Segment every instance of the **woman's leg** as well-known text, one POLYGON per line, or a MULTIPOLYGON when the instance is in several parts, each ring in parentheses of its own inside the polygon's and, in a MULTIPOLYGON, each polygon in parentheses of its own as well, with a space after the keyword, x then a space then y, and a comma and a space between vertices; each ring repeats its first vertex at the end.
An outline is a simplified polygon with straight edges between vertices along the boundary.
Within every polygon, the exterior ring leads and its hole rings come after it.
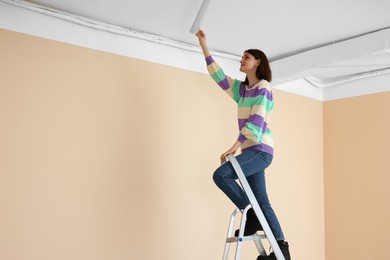
MULTIPOLYGON (((249 203, 248 197, 246 195, 239 184, 236 181, 238 177, 231 163, 227 162, 222 165, 214 172, 213 179, 216 184, 229 198, 239 209, 244 209, 249 203)), ((236 158, 240 165, 246 177, 253 175, 257 172, 262 171, 269 166, 270 162, 265 161, 263 157, 259 151, 248 151, 236 156, 236 158)))
POLYGON ((266 184, 265 175, 264 171, 257 173, 247 177, 248 183, 249 183, 254 194, 265 217, 274 235, 276 240, 280 241, 285 239, 279 222, 275 213, 270 203, 266 190, 266 184))
MULTIPOLYGON (((262 210, 267 220, 274 235, 277 240, 283 240, 284 238, 280 225, 274 212, 269 202, 266 190, 264 171, 272 162, 272 155, 258 151, 247 151, 237 156, 236 158, 240 165, 262 210)), ((243 209, 250 204, 249 199, 241 187, 236 181, 237 175, 230 162, 228 162, 220 166, 215 172, 213 176, 214 181, 216 184, 229 198, 238 208, 243 209)))

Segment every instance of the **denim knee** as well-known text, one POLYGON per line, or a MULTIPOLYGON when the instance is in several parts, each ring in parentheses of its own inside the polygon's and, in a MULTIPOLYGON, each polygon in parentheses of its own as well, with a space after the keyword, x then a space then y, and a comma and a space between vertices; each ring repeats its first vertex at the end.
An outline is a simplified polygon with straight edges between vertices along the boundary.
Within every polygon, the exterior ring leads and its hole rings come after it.
POLYGON ((219 183, 223 182, 224 176, 223 171, 219 168, 217 169, 216 169, 213 175, 213 181, 216 182, 214 183, 218 185, 219 183))
POLYGON ((226 178, 225 170, 224 172, 220 166, 218 169, 216 169, 213 175, 213 179, 215 184, 217 184, 217 186, 220 186, 221 183, 225 182, 225 176, 226 178))

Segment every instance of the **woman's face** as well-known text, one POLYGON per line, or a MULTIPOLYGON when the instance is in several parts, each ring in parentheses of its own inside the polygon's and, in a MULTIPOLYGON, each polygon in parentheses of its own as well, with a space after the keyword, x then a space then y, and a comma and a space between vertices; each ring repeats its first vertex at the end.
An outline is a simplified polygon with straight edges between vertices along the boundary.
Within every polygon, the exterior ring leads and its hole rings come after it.
POLYGON ((256 58, 252 55, 248 53, 244 53, 240 62, 240 71, 245 73, 247 74, 250 72, 256 72, 256 70, 260 63, 260 60, 254 59, 256 58))

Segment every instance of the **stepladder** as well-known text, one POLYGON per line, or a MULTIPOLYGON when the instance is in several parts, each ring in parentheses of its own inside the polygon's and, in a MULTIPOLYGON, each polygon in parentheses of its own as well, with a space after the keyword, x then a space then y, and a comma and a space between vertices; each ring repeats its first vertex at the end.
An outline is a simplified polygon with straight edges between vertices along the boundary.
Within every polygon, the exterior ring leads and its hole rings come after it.
POLYGON ((239 163, 233 155, 228 155, 227 157, 234 169, 238 177, 239 182, 241 185, 249 200, 250 204, 243 210, 235 209, 231 215, 227 234, 223 256, 223 260, 228 260, 231 243, 236 243, 235 260, 239 260, 240 259, 243 246, 243 243, 249 241, 253 241, 259 254, 265 256, 267 255, 265 248, 267 244, 271 247, 274 254, 277 260, 285 260, 280 248, 264 215, 243 172, 239 163), (263 230, 249 236, 244 236, 245 225, 247 217, 247 211, 252 207, 261 225, 263 230), (238 236, 235 237, 234 230, 236 219, 241 214, 238 236))

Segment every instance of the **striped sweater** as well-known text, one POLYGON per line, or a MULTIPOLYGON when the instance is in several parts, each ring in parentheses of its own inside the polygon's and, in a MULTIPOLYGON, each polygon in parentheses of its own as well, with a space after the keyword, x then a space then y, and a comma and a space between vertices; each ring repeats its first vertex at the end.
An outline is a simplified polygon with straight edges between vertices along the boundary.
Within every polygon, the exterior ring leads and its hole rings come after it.
POLYGON ((252 86, 247 86, 241 81, 234 79, 226 75, 220 67, 211 56, 206 58, 207 68, 211 76, 214 80, 238 105, 238 120, 239 132, 238 140, 241 144, 240 148, 242 152, 249 150, 259 150, 273 155, 274 154, 272 133, 268 126, 269 119, 271 115, 274 105, 273 97, 271 88, 268 82, 264 79, 252 86))

